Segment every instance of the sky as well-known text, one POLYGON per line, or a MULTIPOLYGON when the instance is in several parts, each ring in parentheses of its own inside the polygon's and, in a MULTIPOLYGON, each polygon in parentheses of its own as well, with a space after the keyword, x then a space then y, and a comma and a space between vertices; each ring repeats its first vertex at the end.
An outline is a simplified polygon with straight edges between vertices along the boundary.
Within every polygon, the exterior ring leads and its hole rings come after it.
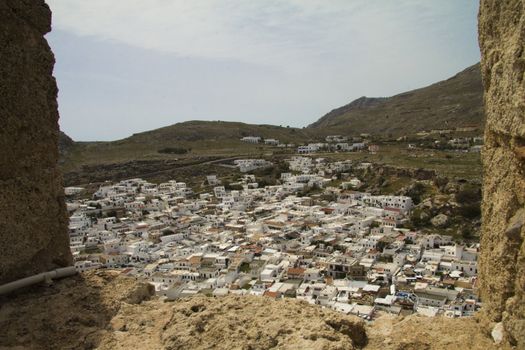
POLYGON ((362 96, 390 96, 446 79, 478 61, 480 57, 477 41, 477 21, 478 1, 472 0, 146 0, 47 0, 53 12, 53 30, 46 37, 56 56, 54 73, 59 87, 60 128, 76 141, 116 140, 141 132, 189 120, 216 120, 300 127, 307 126, 331 110, 362 96))

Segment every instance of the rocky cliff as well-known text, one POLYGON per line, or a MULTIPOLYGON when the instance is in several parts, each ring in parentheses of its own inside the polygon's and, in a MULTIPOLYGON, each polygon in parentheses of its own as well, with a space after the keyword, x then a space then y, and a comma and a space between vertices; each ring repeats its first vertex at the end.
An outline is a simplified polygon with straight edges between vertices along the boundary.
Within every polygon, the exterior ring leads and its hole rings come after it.
POLYGON ((58 152, 58 135, 57 86, 52 75, 54 57, 43 35, 51 30, 51 12, 43 0, 0 0, 0 94, 0 273, 0 284, 18 278, 71 263, 67 230, 67 219, 61 177, 57 168, 58 152))
POLYGON ((525 246, 523 242, 525 233, 525 0, 481 0, 479 16, 479 39, 482 57, 481 66, 485 92, 484 96, 486 116, 485 145, 482 158, 484 167, 483 214, 483 230, 481 240, 480 272, 481 288, 485 311, 491 321, 502 322, 509 341, 521 348, 525 348, 525 246))

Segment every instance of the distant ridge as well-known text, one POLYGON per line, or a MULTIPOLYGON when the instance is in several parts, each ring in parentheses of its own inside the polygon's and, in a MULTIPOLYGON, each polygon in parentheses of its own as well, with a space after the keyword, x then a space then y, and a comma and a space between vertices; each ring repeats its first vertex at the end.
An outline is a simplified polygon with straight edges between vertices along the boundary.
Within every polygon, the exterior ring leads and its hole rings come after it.
POLYGON ((465 69, 449 79, 418 89, 403 93, 390 97, 373 98, 367 97, 361 97, 344 106, 334 109, 309 126, 310 129, 333 129, 346 134, 372 133, 378 135, 384 135, 391 134, 396 136, 410 134, 425 130, 432 129, 452 128, 460 126, 477 126, 481 129, 483 125, 483 90, 479 63, 465 69))
POLYGON ((238 122, 214 121, 188 121, 157 129, 134 134, 127 138, 109 142, 75 142, 62 132, 60 138, 61 163, 66 172, 87 164, 118 163, 141 160, 164 159, 171 157, 182 157, 182 155, 166 155, 163 151, 167 149, 185 150, 184 157, 213 156, 228 156, 234 154, 260 154, 264 149, 258 145, 252 145, 239 141, 243 136, 255 136, 276 139, 283 143, 297 145, 310 142, 322 142, 327 135, 341 134, 349 136, 370 133, 377 136, 389 136, 412 135, 422 130, 450 128, 475 125, 481 133, 483 126, 482 87, 479 63, 448 79, 421 89, 414 90, 391 97, 372 98, 362 97, 346 105, 333 110, 308 127, 302 128, 268 125, 257 125, 238 122))
POLYGON ((260 144, 250 144, 240 141, 243 136, 258 136, 264 139, 272 138, 286 144, 298 144, 315 141, 320 130, 269 125, 256 125, 237 122, 215 121, 188 121, 153 130, 142 132, 120 140, 105 142, 74 142, 62 132, 60 136, 61 163, 65 172, 82 167, 83 165, 106 164, 113 164, 143 160, 165 159, 185 157, 217 156, 224 157, 234 154, 260 154, 263 150, 260 144), (175 149, 181 152, 180 154, 166 154, 168 149, 175 149))
POLYGON ((66 134, 60 130, 59 135, 58 146, 60 155, 63 156, 74 146, 74 140, 66 134))
POLYGON ((211 141, 232 140, 238 141, 241 138, 247 136, 259 136, 263 138, 273 138, 281 140, 283 142, 293 142, 302 141, 311 137, 302 129, 271 125, 258 125, 239 122, 217 121, 187 121, 165 127, 135 134, 123 140, 115 141, 120 143, 133 142, 133 143, 142 142, 152 143, 179 142, 211 141))

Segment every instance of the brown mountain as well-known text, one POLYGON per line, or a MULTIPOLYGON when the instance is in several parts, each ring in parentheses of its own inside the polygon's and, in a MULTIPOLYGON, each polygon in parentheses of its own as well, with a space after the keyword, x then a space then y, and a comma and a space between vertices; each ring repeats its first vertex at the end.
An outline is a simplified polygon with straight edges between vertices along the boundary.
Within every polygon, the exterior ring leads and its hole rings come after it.
POLYGON ((339 133, 357 134, 366 133, 397 136, 411 134, 424 130, 450 128, 475 125, 481 129, 483 124, 483 90, 479 63, 468 68, 448 79, 425 87, 389 97, 376 98, 362 97, 346 105, 333 110, 307 128, 319 129, 326 128, 335 130, 339 133))

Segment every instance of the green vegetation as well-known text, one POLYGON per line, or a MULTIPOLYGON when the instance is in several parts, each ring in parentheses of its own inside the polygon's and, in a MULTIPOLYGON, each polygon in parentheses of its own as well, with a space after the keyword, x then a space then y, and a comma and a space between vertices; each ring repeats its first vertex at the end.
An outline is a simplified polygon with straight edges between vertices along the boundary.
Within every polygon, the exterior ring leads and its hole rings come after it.
POLYGON ((381 187, 381 194, 396 194, 402 189, 408 186, 413 180, 413 179, 406 177, 390 177, 387 182, 386 186, 381 187))
POLYGON ((117 163, 141 160, 173 160, 174 156, 186 158, 203 157, 230 157, 238 155, 257 157, 266 150, 271 150, 280 153, 287 151, 275 147, 245 143, 239 140, 246 136, 259 136, 263 138, 275 138, 284 143, 299 143, 319 141, 324 138, 324 133, 317 130, 296 129, 269 125, 255 125, 236 122, 208 121, 190 121, 158 129, 136 134, 124 139, 110 142, 76 142, 72 145, 68 145, 62 154, 63 158, 62 166, 65 171, 79 170, 82 166, 91 165, 117 163), (178 152, 183 149, 191 152, 178 152))
POLYGON ((467 183, 456 195, 456 200, 460 206, 458 209, 458 214, 465 218, 469 219, 473 219, 480 218, 481 214, 481 189, 478 187, 467 183))
POLYGON ((87 254, 99 254, 103 252, 103 249, 101 247, 97 246, 89 246, 91 247, 86 247, 82 252, 82 253, 87 254))
POLYGON ((248 273, 251 271, 251 268, 249 263, 245 262, 244 262, 240 265, 239 270, 239 272, 248 273))
POLYGON ((462 188, 456 195, 456 200, 459 204, 464 205, 479 203, 481 200, 481 192, 480 188, 475 186, 469 185, 467 185, 462 188))
POLYGON ((163 231, 162 229, 161 236, 166 236, 175 234, 175 232, 173 230, 169 229, 164 229, 163 231))
POLYGON ((426 213, 420 208, 417 208, 412 211, 410 218, 410 220, 412 224, 408 228, 420 229, 421 228, 430 227, 430 219, 431 219, 430 215, 426 213))
POLYGON ((187 149, 178 147, 168 147, 158 150, 158 153, 173 154, 185 154, 192 151, 190 150, 192 149, 187 149))
POLYGON ((479 153, 437 150, 409 150, 406 143, 387 143, 381 145, 379 150, 375 155, 367 152, 331 153, 320 154, 317 156, 337 160, 342 160, 349 159, 359 162, 367 162, 392 166, 402 168, 423 169, 434 170, 439 175, 450 178, 461 178, 469 180, 481 180, 481 158, 479 153))
POLYGON ((425 201, 424 205, 417 206, 411 211, 410 221, 405 226, 410 229, 423 230, 422 232, 442 234, 451 236, 457 241, 477 241, 481 223, 480 219, 481 215, 481 197, 480 184, 476 182, 467 182, 462 180, 445 183, 443 179, 438 178, 432 186, 428 186, 427 193, 433 193, 430 197, 431 201, 425 201), (432 220, 439 215, 446 215, 446 221, 439 223, 439 219, 433 226, 432 220))

